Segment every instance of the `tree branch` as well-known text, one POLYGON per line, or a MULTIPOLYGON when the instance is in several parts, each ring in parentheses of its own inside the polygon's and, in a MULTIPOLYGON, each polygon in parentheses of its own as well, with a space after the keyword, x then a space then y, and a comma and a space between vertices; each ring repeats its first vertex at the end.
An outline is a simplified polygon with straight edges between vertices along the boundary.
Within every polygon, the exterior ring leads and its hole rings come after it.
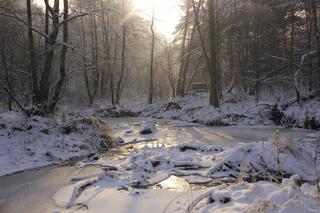
POLYGON ((20 18, 15 14, 9 14, 1 12, 0 11, 0 16, 4 16, 7 17, 12 18, 23 24, 27 27, 31 29, 33 31, 46 38, 49 38, 48 35, 47 35, 44 33, 31 26, 26 22, 22 19, 20 18))

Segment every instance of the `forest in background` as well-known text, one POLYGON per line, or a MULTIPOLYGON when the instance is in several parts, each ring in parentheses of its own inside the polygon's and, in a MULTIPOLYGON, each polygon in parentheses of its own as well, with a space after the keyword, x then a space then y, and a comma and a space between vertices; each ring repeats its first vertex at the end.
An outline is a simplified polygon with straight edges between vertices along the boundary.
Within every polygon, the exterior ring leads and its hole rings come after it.
POLYGON ((285 213, 320 212, 320 72, 320 0, 0 0, 0 213, 35 212, 86 212, 90 213, 121 212, 139 213, 162 212, 186 213, 253 212, 285 213))
POLYGON ((44 0, 46 7, 42 9, 31 0, 2 0, 0 4, 0 73, 0 95, 4 107, 10 111, 14 106, 30 114, 54 112, 58 103, 86 103, 93 104, 96 100, 107 99, 113 104, 119 104, 123 98, 145 97, 147 103, 152 103, 156 99, 166 99, 191 94, 193 83, 204 82, 209 85, 209 104, 218 107, 226 92, 251 96, 258 101, 272 99, 276 102, 282 100, 293 100, 298 103, 309 97, 313 97, 319 95, 320 65, 319 0, 289 0, 285 1, 273 0, 181 0, 180 5, 183 16, 176 28, 174 39, 169 40, 157 30, 155 25, 156 13, 146 19, 134 10, 133 0, 58 0, 52 1, 44 0))

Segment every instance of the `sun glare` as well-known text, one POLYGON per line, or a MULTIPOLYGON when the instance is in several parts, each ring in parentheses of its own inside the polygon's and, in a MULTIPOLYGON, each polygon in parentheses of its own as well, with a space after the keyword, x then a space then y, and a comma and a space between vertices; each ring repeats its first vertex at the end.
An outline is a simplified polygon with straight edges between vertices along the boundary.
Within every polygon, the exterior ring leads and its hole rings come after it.
MULTIPOLYGON (((167 37, 167 39, 172 39, 173 37, 173 33, 175 29, 175 27, 178 23, 181 15, 181 13, 179 5, 179 0, 133 0, 134 2, 135 8, 138 13, 143 17, 146 19, 151 20, 152 12, 154 6, 155 14, 155 24, 157 29, 167 37)), ((44 6, 43 0, 35 0, 36 4, 41 5, 39 6, 44 6)))
POLYGON ((175 27, 178 23, 181 15, 181 12, 179 6, 179 0, 135 0, 135 5, 137 10, 141 15, 147 19, 151 18, 152 14, 153 6, 155 11, 156 26, 160 32, 161 31, 169 40, 173 37, 173 33, 175 29, 175 27))

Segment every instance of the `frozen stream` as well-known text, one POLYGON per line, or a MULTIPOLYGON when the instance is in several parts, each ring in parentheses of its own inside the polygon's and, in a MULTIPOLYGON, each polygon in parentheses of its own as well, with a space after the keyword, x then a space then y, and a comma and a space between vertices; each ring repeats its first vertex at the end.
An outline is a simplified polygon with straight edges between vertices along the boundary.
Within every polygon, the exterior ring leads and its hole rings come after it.
MULTIPOLYGON (((0 213, 14 213, 25 212, 40 213, 52 212, 57 208, 54 204, 52 198, 55 193, 62 187, 68 185, 70 179, 76 170, 74 166, 64 166, 58 167, 53 166, 40 169, 28 171, 0 178, 0 213)), ((158 131, 154 136, 149 136, 145 139, 153 138, 158 139, 157 143, 164 143, 172 145, 180 143, 189 142, 195 140, 210 144, 215 144, 222 147, 227 148, 233 147, 240 143, 244 143, 273 138, 275 128, 269 127, 205 127, 197 125, 191 125, 183 122, 169 121, 157 121, 157 127, 158 131)), ((119 119, 105 119, 112 126, 120 126, 126 125, 136 132, 143 119, 139 118, 132 118, 126 119, 123 118, 119 119)), ((312 132, 312 131, 293 129, 280 129, 281 137, 293 137, 302 136, 312 132)))

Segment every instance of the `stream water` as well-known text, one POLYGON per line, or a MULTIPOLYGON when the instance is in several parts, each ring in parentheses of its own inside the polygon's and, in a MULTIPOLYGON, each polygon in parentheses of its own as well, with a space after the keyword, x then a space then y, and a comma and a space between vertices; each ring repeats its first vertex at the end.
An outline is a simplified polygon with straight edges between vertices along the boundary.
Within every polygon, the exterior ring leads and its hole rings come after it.
MULTIPOLYGON (((58 208, 54 204, 52 198, 56 191, 70 183, 70 179, 75 173, 77 169, 71 165, 66 166, 51 166, 34 170, 27 171, 0 178, 0 213, 18 213, 22 212, 39 213, 51 213, 58 208)), ((155 146, 159 143, 165 143, 172 145, 183 143, 195 140, 210 144, 215 144, 224 148, 231 148, 241 143, 245 143, 262 140, 266 140, 272 138, 274 134, 275 128, 271 127, 207 127, 196 125, 186 125, 186 123, 171 121, 163 121, 157 121, 157 128, 163 132, 159 140, 152 142, 148 142, 136 145, 124 146, 115 150, 110 153, 106 153, 107 156, 124 157, 129 154, 132 149, 138 149, 143 146, 147 145, 151 146, 155 146)), ((144 119, 138 118, 121 118, 119 119, 106 119, 106 122, 113 126, 125 124, 130 126, 133 131, 138 131, 139 125, 144 119)), ((290 129, 279 128, 282 137, 294 137, 306 135, 313 132, 308 130, 290 129)), ((169 189, 184 190, 184 183, 173 177, 162 183, 161 187, 169 189)), ((90 169, 82 172, 93 173, 90 169)))

